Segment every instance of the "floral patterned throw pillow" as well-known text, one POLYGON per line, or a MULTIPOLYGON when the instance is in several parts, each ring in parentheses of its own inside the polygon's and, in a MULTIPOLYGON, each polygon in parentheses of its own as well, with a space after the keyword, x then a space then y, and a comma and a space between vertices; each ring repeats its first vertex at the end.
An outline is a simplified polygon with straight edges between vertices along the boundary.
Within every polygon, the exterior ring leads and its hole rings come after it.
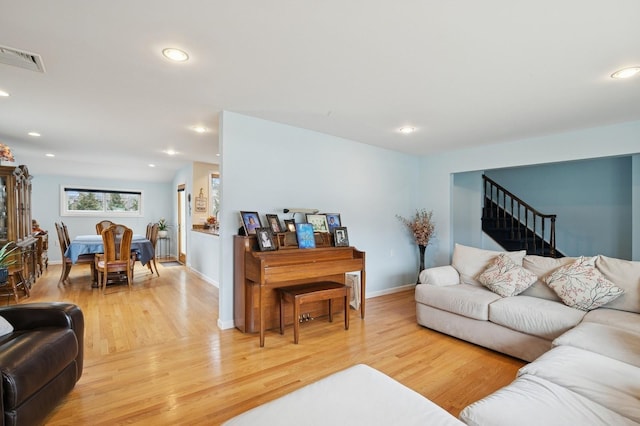
POLYGON ((590 258, 579 257, 575 262, 557 269, 543 279, 556 293, 565 304, 572 307, 586 311, 595 309, 617 298, 625 292, 607 279, 596 269, 595 262, 598 256, 590 258))
POLYGON ((495 257, 493 261, 478 278, 483 285, 493 292, 503 297, 514 296, 522 292, 535 283, 538 278, 535 274, 525 269, 516 263, 508 256, 503 253, 495 257))

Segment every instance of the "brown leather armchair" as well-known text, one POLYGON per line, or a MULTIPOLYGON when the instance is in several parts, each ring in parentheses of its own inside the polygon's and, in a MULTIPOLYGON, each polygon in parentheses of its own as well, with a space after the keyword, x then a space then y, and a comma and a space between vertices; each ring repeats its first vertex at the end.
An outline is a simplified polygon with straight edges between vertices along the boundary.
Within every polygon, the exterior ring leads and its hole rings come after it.
POLYGON ((2 384, 0 388, 0 400, 4 425, 35 425, 42 424, 48 415, 73 388, 81 376, 83 367, 84 316, 79 307, 68 303, 33 303, 0 307, 0 315, 14 327, 13 331, 0 337, 0 372, 2 376, 2 384))

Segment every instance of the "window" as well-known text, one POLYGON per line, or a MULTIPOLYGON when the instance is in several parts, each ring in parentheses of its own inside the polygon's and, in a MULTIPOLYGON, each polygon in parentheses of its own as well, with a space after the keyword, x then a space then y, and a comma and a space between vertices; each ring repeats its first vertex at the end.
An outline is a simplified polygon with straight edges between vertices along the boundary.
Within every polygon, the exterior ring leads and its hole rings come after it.
POLYGON ((66 216, 98 216, 103 217, 107 216, 134 217, 142 216, 142 191, 130 190, 120 190, 74 187, 62 187, 61 194, 61 215, 66 216))
POLYGON ((211 176, 210 198, 211 198, 210 214, 217 217, 219 211, 220 195, 220 177, 219 173, 212 173, 211 176))

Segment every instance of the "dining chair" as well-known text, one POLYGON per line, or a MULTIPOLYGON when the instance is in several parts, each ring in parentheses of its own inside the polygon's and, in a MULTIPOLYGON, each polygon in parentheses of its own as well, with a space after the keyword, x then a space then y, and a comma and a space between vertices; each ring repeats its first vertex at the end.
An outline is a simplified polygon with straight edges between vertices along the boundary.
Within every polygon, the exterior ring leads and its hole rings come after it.
MULTIPOLYGON (((146 229, 145 237, 150 241, 153 247, 153 257, 148 261, 147 266, 151 273, 154 274, 154 266, 156 274, 159 276, 159 273, 157 268, 155 252, 157 250, 155 249, 158 236, 158 224, 150 223, 147 224, 146 229)), ((134 256, 138 254, 134 252, 134 256)))
MULTIPOLYGON (((126 229, 128 229, 125 225, 114 223, 110 226, 114 226, 115 237, 116 247, 115 245, 116 252, 119 252, 120 248, 120 241, 126 229)), ((132 253, 132 256, 135 256, 135 253, 132 253)))
POLYGON ((122 236, 124 233, 126 229, 129 229, 125 225, 113 223, 115 224, 111 225, 115 227, 115 230, 116 236, 122 236))
POLYGON ((102 231, 107 228, 113 224, 113 222, 109 220, 102 220, 96 224, 96 233, 99 235, 101 235, 102 231))
MULTIPOLYGON (((56 229, 57 234, 61 251, 62 266, 61 271, 61 275, 58 284, 70 284, 68 277, 73 264, 70 258, 66 257, 65 254, 70 244, 68 230, 65 224, 62 221, 60 224, 56 223, 54 224, 56 229)), ((93 279, 95 279, 94 256, 93 254, 81 254, 75 264, 89 264, 91 269, 91 275, 93 279)))
POLYGON ((98 274, 99 283, 102 280, 102 289, 104 294, 107 285, 109 273, 120 272, 125 272, 129 289, 132 289, 133 271, 133 265, 136 257, 131 255, 131 244, 133 232, 130 228, 125 227, 120 238, 117 233, 118 229, 116 225, 112 225, 102 231, 102 235, 104 251, 104 255, 95 257, 95 267, 98 274))
POLYGON ((61 275, 58 284, 65 284, 69 283, 68 278, 69 273, 71 269, 72 264, 71 259, 65 257, 65 253, 68 247, 64 234, 64 231, 61 225, 60 226, 56 221, 55 226, 59 242, 61 252, 62 266, 61 275))
POLYGON ((66 242, 67 248, 70 244, 70 239, 67 226, 61 221, 61 226, 63 230, 63 234, 66 242))
POLYGON ((153 257, 148 261, 147 266, 153 275, 153 268, 154 268, 157 275, 159 278, 159 274, 156 261, 156 246, 158 238, 159 225, 156 223, 154 224, 150 224, 152 228, 148 232, 147 238, 151 243, 153 247, 153 257), (152 262, 154 264, 152 269, 152 262))

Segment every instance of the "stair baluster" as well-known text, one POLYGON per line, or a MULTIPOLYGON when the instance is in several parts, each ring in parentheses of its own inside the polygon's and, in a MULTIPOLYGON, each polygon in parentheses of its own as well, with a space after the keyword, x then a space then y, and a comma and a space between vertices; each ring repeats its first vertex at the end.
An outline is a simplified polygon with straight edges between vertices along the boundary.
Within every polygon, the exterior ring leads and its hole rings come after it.
POLYGON ((494 181, 483 175, 484 203, 482 222, 483 230, 508 250, 526 249, 527 253, 555 257, 563 257, 556 249, 556 242, 555 229, 556 215, 543 214, 538 211, 494 181), (548 220, 549 226, 545 225, 548 220))

